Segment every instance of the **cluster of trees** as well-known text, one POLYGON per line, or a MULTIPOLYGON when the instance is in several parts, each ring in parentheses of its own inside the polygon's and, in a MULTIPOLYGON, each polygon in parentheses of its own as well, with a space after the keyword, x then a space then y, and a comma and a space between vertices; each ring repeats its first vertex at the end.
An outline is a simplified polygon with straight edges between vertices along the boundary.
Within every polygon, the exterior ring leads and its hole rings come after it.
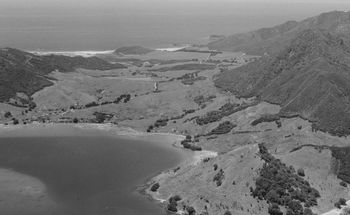
POLYGON ((340 208, 342 207, 340 206, 345 206, 346 204, 346 200, 344 198, 340 198, 334 205, 335 207, 340 208))
POLYGON ((206 98, 202 95, 198 96, 197 95, 194 99, 194 102, 203 109, 204 108, 206 107, 206 103, 211 101, 215 98, 217 97, 215 95, 211 95, 206 98))
POLYGON ((193 151, 200 151, 203 149, 199 146, 197 146, 193 144, 194 140, 191 139, 193 138, 189 135, 187 135, 185 139, 181 141, 181 144, 184 148, 189 149, 193 151))
POLYGON ((213 179, 213 182, 217 182, 216 183, 217 186, 221 186, 224 179, 224 172, 221 168, 218 173, 217 171, 217 175, 216 173, 213 179))
POLYGON ((147 132, 151 132, 154 128, 157 128, 166 126, 169 120, 168 118, 163 118, 165 119, 159 119, 153 124, 155 125, 151 125, 147 128, 147 132))
MULTIPOLYGON (((333 157, 338 160, 339 163, 337 171, 337 177, 347 183, 350 183, 350 147, 330 147, 332 153, 332 157, 333 157)), ((341 184, 344 186, 344 183, 341 184)))
POLYGON ((171 117, 170 120, 176 120, 181 119, 187 115, 195 112, 197 110, 193 109, 188 109, 190 110, 183 110, 183 114, 176 116, 171 117))
POLYGON ((255 126, 261 123, 266 122, 276 122, 280 120, 280 116, 277 114, 267 114, 265 115, 264 115, 257 119, 252 122, 251 123, 252 126, 255 126))
POLYGON ((247 108, 252 105, 244 103, 240 105, 238 104, 226 103, 226 104, 219 108, 219 110, 211 111, 209 112, 204 116, 197 118, 196 119, 196 123, 199 125, 204 125, 221 120, 223 117, 228 116, 235 113, 239 111, 241 111, 247 108))
POLYGON ((117 104, 121 101, 123 100, 124 103, 127 103, 129 100, 130 102, 131 96, 130 94, 123 94, 119 96, 113 103, 117 104))
POLYGON ((232 129, 236 127, 238 125, 236 125, 229 121, 226 121, 219 124, 219 125, 206 135, 219 135, 229 133, 232 129))
POLYGON ((160 184, 158 182, 152 185, 150 190, 153 192, 155 192, 160 188, 160 184))
POLYGON ((95 112, 92 114, 96 117, 95 118, 94 120, 91 120, 95 123, 102 123, 106 121, 104 120, 108 120, 112 118, 113 116, 114 115, 100 112, 95 112))
POLYGON ((310 186, 309 182, 298 175, 305 175, 303 170, 296 172, 293 166, 287 166, 278 159, 274 158, 268 151, 264 144, 259 144, 259 150, 260 156, 265 162, 259 173, 260 174, 255 183, 256 187, 255 189, 251 188, 251 192, 254 197, 261 200, 265 200, 270 204, 269 213, 273 215, 280 215, 279 205, 287 208, 287 215, 303 215, 304 213, 304 207, 306 208, 317 205, 317 200, 320 196, 319 192, 314 188, 310 186), (303 207, 302 203, 305 203, 303 207))
POLYGON ((181 197, 178 195, 174 195, 176 196, 173 196, 169 198, 167 207, 168 211, 170 211, 176 213, 178 211, 177 208, 177 202, 180 201, 181 201, 181 197))
POLYGON ((4 115, 5 118, 11 118, 12 117, 12 113, 9 111, 7 111, 4 115))
MULTIPOLYGON (((88 103, 85 105, 85 108, 89 108, 98 106, 103 105, 111 104, 115 103, 113 104, 119 104, 122 100, 125 103, 129 102, 131 98, 131 95, 129 94, 122 94, 113 101, 105 101, 101 103, 99 103, 95 101, 88 103)), ((72 109, 80 109, 74 106, 69 107, 72 109)))

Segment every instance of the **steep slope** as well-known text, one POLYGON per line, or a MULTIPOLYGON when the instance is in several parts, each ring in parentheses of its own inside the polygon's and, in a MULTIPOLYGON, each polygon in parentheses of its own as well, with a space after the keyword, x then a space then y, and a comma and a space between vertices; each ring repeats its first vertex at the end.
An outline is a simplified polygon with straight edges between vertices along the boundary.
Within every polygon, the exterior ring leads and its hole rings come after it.
POLYGON ((28 96, 45 87, 53 84, 46 76, 46 75, 55 70, 62 72, 68 72, 72 71, 76 68, 80 68, 104 70, 119 68, 124 68, 124 66, 119 64, 111 64, 105 61, 95 57, 83 58, 85 57, 71 57, 54 55, 44 56, 38 56, 15 49, 5 48, 0 50, 0 102, 6 101, 15 96, 18 91, 28 96))
POLYGON ((237 34, 226 37, 208 44, 209 48, 218 50, 241 51, 251 54, 263 55, 264 53, 273 54, 280 52, 301 32, 308 29, 322 29, 327 30, 339 36, 347 37, 350 32, 350 12, 333 11, 333 12, 324 13, 318 16, 306 19, 300 22, 293 21, 289 21, 283 24, 269 28, 264 28, 246 33, 237 34))
POLYGON ((297 114, 314 122, 314 126, 318 129, 326 131, 338 135, 350 134, 350 49, 341 38, 332 36, 328 31, 312 29, 301 32, 291 43, 290 46, 285 49, 275 57, 267 58, 263 58, 255 62, 231 71, 226 71, 220 74, 215 81, 217 87, 233 92, 238 95, 244 97, 257 96, 266 101, 282 105, 281 115, 292 115, 297 114))

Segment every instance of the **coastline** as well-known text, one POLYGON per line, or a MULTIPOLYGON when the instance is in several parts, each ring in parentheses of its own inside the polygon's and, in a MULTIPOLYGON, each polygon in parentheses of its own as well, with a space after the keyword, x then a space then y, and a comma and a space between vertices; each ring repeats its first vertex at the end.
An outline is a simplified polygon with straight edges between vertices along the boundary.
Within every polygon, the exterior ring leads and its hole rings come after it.
MULTIPOLYGON (((42 129, 61 128, 70 129, 68 128, 78 129, 83 131, 90 130, 101 131, 107 135, 116 136, 123 138, 142 140, 158 142, 160 145, 168 147, 174 147, 184 151, 183 157, 177 166, 183 168, 193 165, 198 165, 203 159, 215 157, 219 154, 213 151, 191 151, 186 149, 181 146, 181 141, 186 138, 184 135, 171 133, 150 133, 139 131, 129 127, 121 127, 110 123, 102 124, 82 123, 78 124, 66 123, 31 123, 33 124, 21 125, 6 125, 0 124, 0 136, 11 136, 15 135, 18 136, 17 130, 27 131, 28 133, 24 132, 24 136, 31 134, 32 130, 42 129)), ((176 166, 168 169, 157 172, 144 180, 145 182, 136 187, 136 191, 140 194, 146 197, 146 198, 163 207, 167 199, 163 197, 157 192, 151 192, 150 187, 156 182, 160 180, 165 180, 169 179, 177 173, 173 170, 176 166)), ((59 135, 59 133, 53 132, 52 134, 45 132, 45 135, 59 135)), ((181 214, 181 210, 177 213, 181 214)))

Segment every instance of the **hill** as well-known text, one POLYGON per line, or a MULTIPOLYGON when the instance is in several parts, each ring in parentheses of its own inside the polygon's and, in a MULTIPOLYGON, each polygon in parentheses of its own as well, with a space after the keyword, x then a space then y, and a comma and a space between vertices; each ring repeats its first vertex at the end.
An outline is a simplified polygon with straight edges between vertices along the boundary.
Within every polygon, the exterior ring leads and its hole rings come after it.
POLYGON ((274 57, 265 57, 257 61, 231 71, 225 71, 218 76, 215 81, 216 86, 225 90, 228 90, 242 97, 259 96, 262 100, 281 105, 282 107, 280 114, 286 116, 297 114, 313 122, 314 128, 336 135, 346 135, 350 134, 350 66, 350 49, 341 37, 333 36, 330 32, 322 30, 310 29, 302 32, 292 41, 290 45, 274 57))
POLYGON ((125 46, 127 47, 122 47, 115 50, 114 53, 118 54, 129 55, 141 55, 146 54, 153 51, 152 49, 145 48, 141 46, 125 46))
POLYGON ((259 55, 263 55, 264 53, 273 54, 280 52, 301 32, 308 29, 321 29, 329 31, 338 36, 347 37, 350 32, 350 12, 332 11, 333 12, 324 13, 318 16, 312 17, 299 22, 295 21, 289 21, 283 24, 268 28, 262 28, 258 30, 245 33, 236 34, 228 36, 208 44, 209 48, 218 50, 235 51, 242 51, 249 54, 259 55))
POLYGON ((28 96, 45 87, 53 84, 47 76, 51 72, 57 70, 61 72, 69 72, 74 70, 77 68, 81 68, 97 70, 106 70, 120 68, 124 68, 124 66, 120 64, 111 64, 103 60, 96 57, 83 58, 79 56, 73 57, 53 55, 43 56, 39 56, 12 48, 4 48, 0 50, 0 102, 8 101, 9 99, 13 97, 19 92, 26 94, 28 96))

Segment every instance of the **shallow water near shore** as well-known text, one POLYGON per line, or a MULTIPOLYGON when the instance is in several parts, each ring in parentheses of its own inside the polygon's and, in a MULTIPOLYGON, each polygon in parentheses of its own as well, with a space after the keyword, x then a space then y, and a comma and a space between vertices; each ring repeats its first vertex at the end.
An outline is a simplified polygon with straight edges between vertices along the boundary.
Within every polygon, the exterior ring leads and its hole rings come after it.
MULTIPOLYGON (((81 215, 117 214, 130 215, 159 215, 164 214, 164 210, 158 205, 136 192, 137 186, 142 185, 148 179, 163 170, 176 166, 184 157, 182 150, 171 146, 171 143, 149 142, 112 136, 98 132, 94 135, 86 131, 86 136, 83 132, 79 132, 78 136, 71 135, 47 136, 22 136, 18 137, 4 136, 0 137, 0 168, 8 169, 37 179, 44 184, 45 190, 37 191, 32 195, 42 192, 47 192, 48 199, 55 204, 47 205, 43 194, 34 200, 33 204, 26 202, 29 206, 25 208, 26 214, 81 215)), ((3 195, 0 204, 1 211, 9 215, 23 214, 23 208, 19 207, 6 205, 12 203, 5 200, 7 195, 3 195)), ((24 191, 30 189, 30 185, 20 184, 14 187, 23 186, 24 191)), ((20 200, 12 204, 23 204, 20 200)), ((0 194, 3 186, 0 183, 0 194)), ((12 193, 8 193, 9 199, 12 193)), ((0 170, 0 178, 2 173, 0 170)))

